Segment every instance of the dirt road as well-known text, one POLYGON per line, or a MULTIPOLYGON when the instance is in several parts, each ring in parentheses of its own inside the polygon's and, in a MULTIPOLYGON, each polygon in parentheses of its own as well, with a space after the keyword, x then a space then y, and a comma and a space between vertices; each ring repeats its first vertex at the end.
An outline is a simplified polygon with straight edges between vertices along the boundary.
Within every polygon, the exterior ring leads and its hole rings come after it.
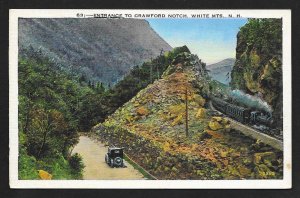
POLYGON ((86 136, 80 136, 79 142, 74 149, 72 153, 79 153, 83 157, 83 161, 85 166, 83 174, 83 179, 88 180, 110 180, 108 179, 116 180, 121 179, 119 180, 132 179, 144 179, 143 175, 131 166, 129 163, 125 162, 126 168, 112 168, 108 166, 105 162, 105 155, 107 151, 107 147, 100 143, 93 140, 86 136))

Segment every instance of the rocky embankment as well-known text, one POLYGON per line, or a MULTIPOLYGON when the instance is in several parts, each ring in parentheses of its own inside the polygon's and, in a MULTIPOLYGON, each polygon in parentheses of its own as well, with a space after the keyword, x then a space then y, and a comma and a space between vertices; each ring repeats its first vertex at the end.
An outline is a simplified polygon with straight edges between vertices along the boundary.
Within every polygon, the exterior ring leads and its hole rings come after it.
POLYGON ((261 97, 274 109, 273 115, 279 128, 282 124, 282 49, 282 23, 281 19, 250 19, 246 25, 242 27, 237 36, 236 61, 231 74, 232 79, 230 84, 232 88, 242 90, 249 94, 261 97))
POLYGON ((207 99, 205 99, 209 83, 197 56, 185 52, 178 55, 166 71, 161 79, 156 81, 145 88, 102 123, 95 126, 92 130, 105 142, 124 147, 127 154, 152 174, 161 179, 259 179, 282 178, 282 152, 275 150, 268 146, 249 138, 230 128, 230 123, 225 118, 213 116, 211 111, 206 108, 207 99), (188 105, 188 136, 186 132, 186 100, 188 105))

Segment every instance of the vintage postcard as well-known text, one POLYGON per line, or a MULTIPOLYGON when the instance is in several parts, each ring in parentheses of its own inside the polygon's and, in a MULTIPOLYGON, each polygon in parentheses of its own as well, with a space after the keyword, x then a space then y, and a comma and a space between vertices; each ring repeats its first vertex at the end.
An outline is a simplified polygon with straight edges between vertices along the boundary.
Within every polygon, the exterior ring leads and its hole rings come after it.
POLYGON ((9 33, 9 68, 10 188, 123 188, 198 189, 202 188, 223 189, 248 188, 255 189, 282 189, 291 188, 291 26, 291 10, 40 10, 10 10, 9 33))

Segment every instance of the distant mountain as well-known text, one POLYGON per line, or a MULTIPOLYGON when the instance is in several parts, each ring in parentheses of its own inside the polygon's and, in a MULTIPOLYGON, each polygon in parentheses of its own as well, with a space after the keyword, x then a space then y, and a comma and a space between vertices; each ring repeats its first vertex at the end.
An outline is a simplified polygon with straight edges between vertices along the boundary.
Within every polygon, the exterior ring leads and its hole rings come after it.
POLYGON ((228 58, 221 61, 207 66, 207 69, 210 70, 209 74, 213 79, 225 84, 229 84, 229 83, 231 80, 231 71, 234 65, 235 61, 235 59, 233 58, 228 58))
POLYGON ((19 19, 19 53, 22 55, 34 50, 49 58, 63 68, 76 74, 85 76, 88 80, 95 81, 101 81, 107 84, 114 84, 126 74, 132 66, 143 63, 145 61, 160 54, 160 50, 168 51, 172 49, 170 45, 163 40, 150 26, 146 20, 132 19, 60 19, 41 19, 43 18, 27 19, 19 19))

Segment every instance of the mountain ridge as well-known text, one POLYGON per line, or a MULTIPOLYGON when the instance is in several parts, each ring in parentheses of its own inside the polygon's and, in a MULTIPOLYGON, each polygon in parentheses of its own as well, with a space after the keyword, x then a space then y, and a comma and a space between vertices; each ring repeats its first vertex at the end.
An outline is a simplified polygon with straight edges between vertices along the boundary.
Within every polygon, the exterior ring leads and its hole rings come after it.
POLYGON ((213 79, 218 81, 224 84, 226 84, 228 85, 231 80, 231 76, 230 74, 235 62, 235 59, 233 58, 228 58, 213 64, 207 65, 207 69, 210 70, 210 75, 213 79))
POLYGON ((19 51, 21 55, 26 55, 26 52, 33 49, 48 57, 65 69, 84 76, 92 81, 100 81, 106 84, 113 84, 120 80, 134 65, 138 65, 159 55, 161 50, 168 51, 173 48, 155 32, 147 21, 139 19, 45 19, 25 19, 23 18, 19 20, 19 51))
POLYGON ((207 65, 207 67, 211 68, 215 68, 214 69, 219 67, 223 65, 226 65, 234 63, 235 59, 236 58, 227 58, 225 59, 224 59, 215 63, 214 63, 207 65))

